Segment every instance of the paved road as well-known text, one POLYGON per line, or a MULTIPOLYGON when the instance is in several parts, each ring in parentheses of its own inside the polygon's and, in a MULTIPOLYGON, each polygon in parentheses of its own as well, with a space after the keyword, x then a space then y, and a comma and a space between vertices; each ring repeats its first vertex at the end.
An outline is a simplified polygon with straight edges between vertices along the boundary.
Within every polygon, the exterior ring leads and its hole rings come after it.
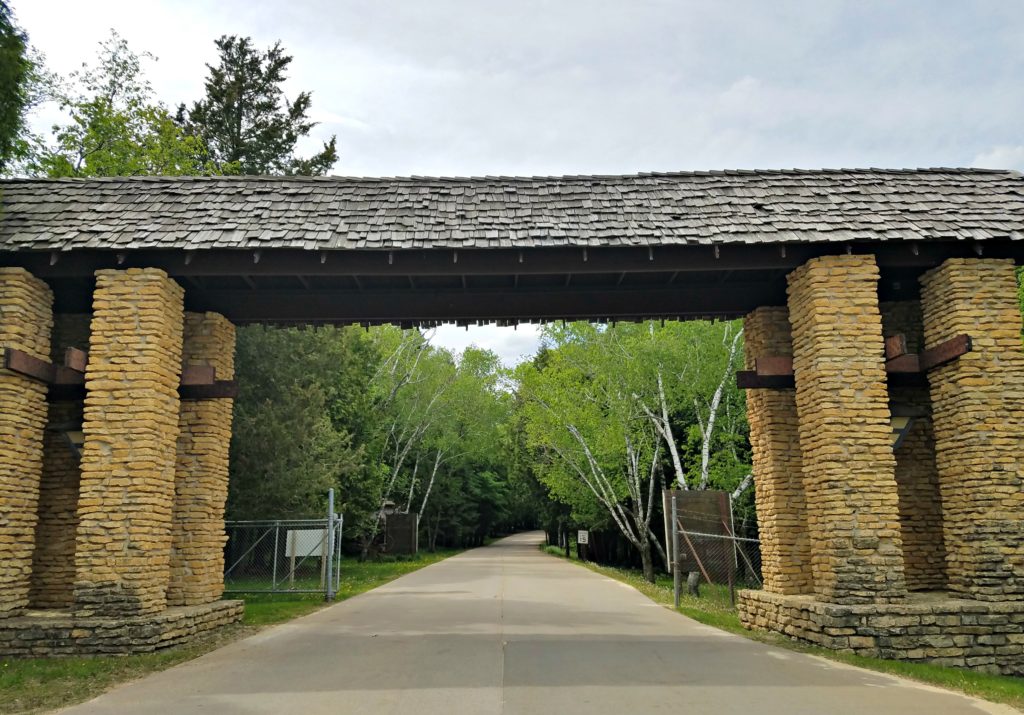
POLYGON ((537 551, 540 534, 524 534, 466 553, 406 576, 376 590, 238 642, 190 662, 120 688, 66 712, 78 714, 151 715, 187 713, 320 715, 393 713, 397 715, 580 714, 590 715, 659 713, 880 715, 914 713, 933 715, 1005 713, 1014 711, 905 681, 760 644, 698 624, 662 608, 629 587, 537 551))

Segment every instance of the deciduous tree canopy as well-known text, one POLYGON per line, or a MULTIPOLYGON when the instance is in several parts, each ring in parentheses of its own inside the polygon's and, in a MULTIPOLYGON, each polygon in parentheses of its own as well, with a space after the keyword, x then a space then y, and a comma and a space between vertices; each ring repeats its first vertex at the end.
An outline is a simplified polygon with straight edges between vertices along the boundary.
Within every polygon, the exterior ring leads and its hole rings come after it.
POLYGON ((156 61, 152 54, 136 54, 119 35, 112 33, 110 37, 101 44, 95 65, 86 64, 66 78, 53 81, 52 94, 67 115, 66 121, 53 127, 53 140, 49 143, 41 143, 28 151, 27 172, 56 178, 71 177, 162 175, 192 175, 216 173, 234 168, 213 165, 202 141, 185 133, 175 122, 164 105, 154 98, 152 88, 144 73, 143 61, 156 61))

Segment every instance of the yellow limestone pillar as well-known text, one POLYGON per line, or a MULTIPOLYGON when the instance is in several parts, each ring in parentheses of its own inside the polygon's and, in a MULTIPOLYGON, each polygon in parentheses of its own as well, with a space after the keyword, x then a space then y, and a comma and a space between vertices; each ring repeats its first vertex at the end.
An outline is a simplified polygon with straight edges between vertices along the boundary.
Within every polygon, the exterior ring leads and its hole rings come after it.
MULTIPOLYGON (((44 432, 47 418, 46 385, 23 375, 0 368, 0 618, 17 615, 28 605, 43 454, 44 432)), ((49 360, 53 296, 46 284, 21 268, 0 268, 0 346, 20 350, 38 359, 49 360)))
POLYGON ((895 601, 905 597, 904 571, 881 321, 877 292, 879 274, 873 256, 840 255, 814 258, 788 275, 788 300, 793 342, 794 371, 814 592, 819 601, 848 604, 895 601))
MULTIPOLYGON (((224 511, 228 487, 228 464, 233 402, 230 398, 182 400, 180 410, 171 553, 170 580, 167 595, 168 605, 197 605, 218 600, 223 590, 224 511)), ((218 380, 232 379, 234 371, 235 328, 227 319, 216 313, 185 313, 183 360, 185 366, 213 366, 218 380)))
MULTIPOLYGON (((760 536, 764 590, 787 595, 810 593, 812 588, 808 534, 795 391, 791 389, 749 389, 746 400, 753 460, 755 494, 760 536)), ((762 357, 792 357, 792 344, 788 310, 784 307, 761 307, 747 315, 744 322, 746 369, 755 369, 755 359, 762 357)))
POLYGON ((972 351, 928 372, 932 400, 936 458, 942 502, 948 589, 963 596, 983 600, 1024 600, 1024 355, 1021 348, 1021 316, 1013 261, 976 259, 950 259, 921 278, 925 345, 931 348, 961 333, 972 338, 972 351))
POLYGON ((183 290, 160 269, 98 270, 94 299, 84 413, 84 432, 76 546, 75 610, 81 615, 126 616, 155 613, 165 609, 168 582, 179 404, 183 319, 183 290))

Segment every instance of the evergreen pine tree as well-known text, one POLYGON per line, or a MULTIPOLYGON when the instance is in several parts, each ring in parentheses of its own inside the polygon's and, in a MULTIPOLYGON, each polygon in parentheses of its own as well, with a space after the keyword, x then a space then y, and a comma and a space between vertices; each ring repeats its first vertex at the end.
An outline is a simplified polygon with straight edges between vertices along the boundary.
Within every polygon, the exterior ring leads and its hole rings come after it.
POLYGON ((30 103, 30 94, 29 85, 32 79, 33 64, 28 54, 27 39, 24 33, 15 23, 10 8, 4 0, 0 0, 0 172, 4 169, 16 152, 24 125, 26 111, 30 103))
POLYGON ((205 84, 206 96, 188 109, 182 104, 178 111, 178 121, 190 132, 203 139, 214 162, 220 166, 237 165, 239 173, 250 175, 274 174, 324 175, 337 160, 336 139, 333 135, 320 152, 308 158, 295 157, 295 144, 317 124, 308 118, 311 101, 310 92, 302 92, 291 102, 285 97, 282 87, 292 57, 286 54, 279 42, 262 52, 254 48, 249 37, 223 36, 215 42, 219 52, 219 65, 208 65, 209 74, 205 84))

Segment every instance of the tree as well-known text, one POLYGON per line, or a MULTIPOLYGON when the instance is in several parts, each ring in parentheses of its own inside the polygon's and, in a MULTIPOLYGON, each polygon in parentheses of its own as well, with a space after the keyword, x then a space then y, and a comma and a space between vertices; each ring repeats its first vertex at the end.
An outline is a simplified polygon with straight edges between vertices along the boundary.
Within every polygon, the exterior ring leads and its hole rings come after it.
POLYGON ((731 378, 742 355, 742 333, 735 323, 694 322, 658 324, 652 322, 609 326, 572 325, 546 328, 545 339, 550 346, 532 365, 520 369, 519 395, 531 444, 537 449, 537 473, 555 499, 570 505, 576 522, 597 528, 602 513, 639 552, 646 575, 653 578, 651 551, 664 552, 649 526, 656 508, 655 485, 666 466, 674 473, 674 481, 680 489, 722 489, 749 501, 750 469, 743 395, 731 378))
POLYGON ((155 58, 147 53, 137 54, 113 31, 110 37, 101 43, 97 64, 93 66, 83 63, 82 68, 54 88, 55 97, 69 116, 66 124, 53 126, 54 138, 52 145, 39 148, 28 162, 29 172, 53 177, 134 176, 143 175, 200 175, 232 170, 230 165, 213 166, 200 139, 186 135, 169 114, 167 108, 153 99, 153 91, 142 70, 142 60, 155 58))
POLYGON ((288 329, 250 326, 238 330, 236 367, 239 383, 232 434, 228 511, 231 519, 311 517, 322 513, 327 488, 338 489, 337 509, 346 514, 346 522, 358 521, 379 508, 366 497, 379 474, 364 445, 376 429, 365 387, 379 361, 373 345, 357 328, 288 329))
POLYGON ((736 323, 691 321, 682 323, 623 325, 608 334, 614 348, 609 351, 624 363, 621 369, 630 374, 631 391, 667 446, 678 489, 728 488, 731 492, 742 484, 741 494, 750 485, 750 479, 743 479, 740 484, 722 483, 721 470, 728 462, 730 474, 738 469, 749 475, 749 467, 736 445, 746 440, 744 396, 734 383, 734 370, 742 355, 742 330, 736 323), (680 451, 675 424, 685 423, 683 452, 692 452, 690 445, 695 443, 700 460, 689 460, 680 451), (692 466, 685 469, 683 461, 690 461, 692 466))
POLYGON ((527 429, 533 444, 549 455, 539 476, 552 490, 554 497, 571 502, 578 520, 587 501, 601 506, 624 537, 639 551, 646 580, 654 582, 653 548, 665 562, 665 553, 651 527, 660 467, 660 441, 649 420, 643 414, 620 370, 610 369, 605 341, 608 331, 586 324, 573 324, 564 328, 547 327, 544 335, 556 344, 542 369, 527 364, 520 372, 520 384, 525 397, 527 429))
POLYGON ((12 12, 6 0, 0 0, 0 173, 10 172, 12 164, 23 158, 32 144, 33 137, 28 129, 26 118, 29 111, 40 102, 45 94, 48 76, 43 68, 42 58, 30 48, 26 34, 16 23, 12 12))
POLYGON ((279 42, 262 52, 253 47, 251 37, 223 36, 215 42, 220 56, 218 65, 207 65, 209 72, 205 85, 206 96, 187 109, 183 103, 178 110, 177 119, 190 135, 202 138, 218 168, 237 165, 243 175, 280 174, 325 175, 337 160, 336 139, 333 135, 320 152, 308 158, 295 157, 297 140, 307 135, 316 124, 307 117, 312 102, 310 92, 300 92, 293 102, 286 99, 282 88, 292 57, 286 54, 279 42))

